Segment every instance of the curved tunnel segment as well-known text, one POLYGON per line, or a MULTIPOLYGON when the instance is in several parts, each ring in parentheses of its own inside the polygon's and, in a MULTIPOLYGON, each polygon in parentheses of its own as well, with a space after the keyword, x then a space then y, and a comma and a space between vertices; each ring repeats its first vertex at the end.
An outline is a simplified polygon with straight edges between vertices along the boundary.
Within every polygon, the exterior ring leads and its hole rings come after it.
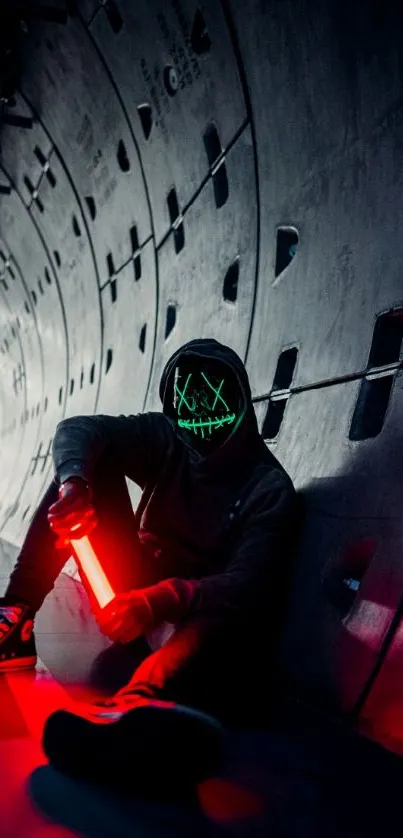
MULTIPOLYGON (((304 502, 305 515, 281 652, 282 666, 294 688, 320 705, 354 717, 365 733, 399 752, 402 748, 397 715, 403 684, 400 672, 400 613, 403 590, 401 445, 403 305, 399 225, 402 196, 401 13, 392 2, 360 14, 360 3, 323 3, 195 0, 84 0, 70 3, 4 4, 0 45, 0 529, 5 554, 0 569, 3 584, 12 556, 22 543, 38 503, 53 476, 52 441, 57 423, 68 416, 159 411, 158 385, 167 360, 183 343, 198 337, 215 338, 233 347, 247 366, 260 433, 291 476, 304 502)), ((129 483, 133 506, 140 500, 139 486, 129 483)))

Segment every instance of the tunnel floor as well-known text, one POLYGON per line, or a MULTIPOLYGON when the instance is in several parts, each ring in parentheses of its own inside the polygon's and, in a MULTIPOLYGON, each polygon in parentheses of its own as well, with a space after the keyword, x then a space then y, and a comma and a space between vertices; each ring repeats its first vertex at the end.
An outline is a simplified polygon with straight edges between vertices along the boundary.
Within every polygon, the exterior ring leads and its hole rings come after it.
MULTIPOLYGON (((348 838, 391 834, 400 820, 400 803, 403 780, 401 760, 326 716, 284 697, 276 702, 266 729, 237 731, 231 734, 226 761, 221 774, 198 786, 196 801, 183 806, 152 803, 116 795, 65 778, 48 766, 40 745, 44 721, 53 710, 97 697, 85 684, 91 661, 106 644, 89 615, 81 585, 63 572, 37 618, 36 633, 39 659, 36 672, 14 673, 0 676, 0 838, 66 838, 70 836, 155 836, 161 838, 172 836, 272 836, 296 838, 318 836, 348 838)), ((15 548, 3 543, 0 570, 0 591, 3 591, 16 554, 15 548)))

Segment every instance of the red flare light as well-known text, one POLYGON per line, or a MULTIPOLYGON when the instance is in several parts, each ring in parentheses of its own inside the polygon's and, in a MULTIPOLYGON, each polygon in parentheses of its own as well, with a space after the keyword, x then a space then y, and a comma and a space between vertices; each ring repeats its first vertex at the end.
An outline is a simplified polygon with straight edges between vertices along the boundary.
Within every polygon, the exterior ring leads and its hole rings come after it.
POLYGON ((76 554, 78 561, 82 568, 101 609, 115 598, 115 594, 104 572, 87 536, 84 536, 77 540, 72 538, 71 544, 76 554))

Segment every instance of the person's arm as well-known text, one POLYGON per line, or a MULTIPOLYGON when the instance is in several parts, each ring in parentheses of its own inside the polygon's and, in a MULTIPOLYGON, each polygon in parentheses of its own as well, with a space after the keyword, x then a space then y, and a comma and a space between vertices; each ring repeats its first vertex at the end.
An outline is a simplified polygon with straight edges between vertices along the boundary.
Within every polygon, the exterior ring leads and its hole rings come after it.
POLYGON ((91 485, 94 468, 100 456, 109 445, 117 462, 126 476, 143 488, 146 482, 158 473, 165 461, 174 439, 174 431, 170 422, 162 413, 150 412, 144 414, 111 416, 107 415, 77 416, 65 419, 57 425, 52 447, 52 453, 56 480, 59 485, 73 476, 81 478, 91 485))
POLYGON ((271 593, 276 580, 279 563, 288 562, 290 552, 294 545, 297 522, 297 497, 290 478, 276 469, 251 495, 245 508, 245 521, 224 572, 197 580, 187 580, 176 578, 165 580, 143 591, 152 612, 154 626, 164 621, 173 623, 185 617, 200 613, 206 614, 229 615, 245 613, 265 601, 265 596, 271 593))

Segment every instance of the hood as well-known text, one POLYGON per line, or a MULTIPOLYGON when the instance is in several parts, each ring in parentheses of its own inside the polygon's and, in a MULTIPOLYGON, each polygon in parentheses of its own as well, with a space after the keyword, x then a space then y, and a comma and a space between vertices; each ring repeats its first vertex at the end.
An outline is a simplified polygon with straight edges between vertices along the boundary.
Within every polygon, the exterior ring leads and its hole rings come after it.
POLYGON ((243 418, 225 443, 203 458, 211 465, 217 461, 222 468, 223 459, 238 460, 238 466, 240 466, 239 458, 250 458, 256 446, 261 451, 261 446, 266 447, 259 432, 256 417, 253 406, 250 385, 246 369, 239 355, 231 348, 214 339, 200 338, 188 342, 178 349, 167 361, 160 380, 159 393, 165 415, 170 416, 170 398, 172 377, 179 358, 193 356, 218 360, 228 365, 237 378, 244 401, 243 412, 243 418))

